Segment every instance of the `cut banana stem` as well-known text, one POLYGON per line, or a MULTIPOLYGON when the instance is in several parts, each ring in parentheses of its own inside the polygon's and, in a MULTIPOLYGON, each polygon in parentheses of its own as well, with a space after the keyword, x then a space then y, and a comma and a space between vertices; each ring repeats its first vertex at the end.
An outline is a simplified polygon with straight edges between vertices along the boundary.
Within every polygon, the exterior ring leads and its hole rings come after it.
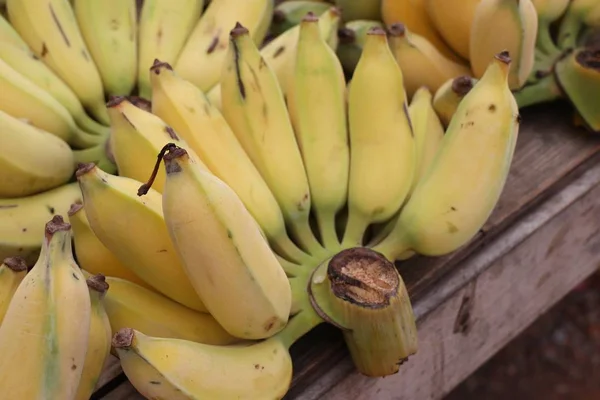
POLYGON ((463 99, 451 121, 434 160, 424 178, 419 182, 409 200, 403 208, 391 233, 372 249, 383 254, 390 260, 397 259, 411 249, 421 255, 440 256, 454 251, 472 239, 482 227, 496 205, 507 178, 518 136, 520 120, 518 106, 508 85, 508 77, 511 61, 507 52, 500 52, 493 60, 483 76, 463 99), (468 187, 468 191, 458 189, 468 187))
POLYGON ((400 364, 417 351, 417 328, 409 297, 401 277, 393 264, 382 255, 366 248, 350 248, 342 251, 320 266, 313 276, 310 285, 314 303, 326 316, 325 320, 341 327, 353 361, 359 372, 368 376, 387 376, 397 372, 400 364))
POLYGON ((0 267, 0 325, 1 325, 12 298, 21 282, 27 274, 27 265, 24 259, 20 257, 6 257, 0 267))
POLYGON ((554 75, 548 75, 533 84, 524 86, 523 88, 513 93, 520 109, 533 105, 553 101, 562 97, 564 97, 557 83, 554 75))

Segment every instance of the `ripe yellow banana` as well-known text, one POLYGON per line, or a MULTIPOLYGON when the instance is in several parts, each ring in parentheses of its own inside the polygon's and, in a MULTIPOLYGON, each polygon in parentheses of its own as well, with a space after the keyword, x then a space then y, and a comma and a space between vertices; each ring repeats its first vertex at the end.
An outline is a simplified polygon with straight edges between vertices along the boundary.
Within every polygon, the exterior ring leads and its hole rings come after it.
MULTIPOLYGON (((190 147, 179 137, 178 133, 157 116, 136 106, 125 97, 114 97, 107 105, 112 128, 111 140, 111 148, 119 171, 119 175, 127 177, 143 182, 147 179, 156 163, 156 157, 166 143, 173 142, 187 149, 190 147)), ((162 192, 165 179, 165 171, 160 169, 157 176, 155 190, 162 192)), ((199 159, 194 152, 193 157, 199 159)), ((207 168, 202 164, 203 168, 207 168)))
POLYGON ((13 45, 21 49, 29 51, 29 47, 21 37, 14 29, 10 23, 4 18, 3 14, 0 13, 0 43, 13 45))
POLYGON ((448 126, 461 100, 474 86, 477 80, 467 75, 463 75, 448 80, 436 91, 433 100, 433 106, 444 127, 448 126))
POLYGON ((101 77, 87 48, 80 31, 71 5, 68 0, 7 0, 7 9, 10 21, 15 29, 30 47, 34 53, 65 81, 77 95, 84 106, 101 122, 107 124, 108 120, 104 103, 104 94, 101 77))
POLYGON ((452 49, 450 49, 434 26, 426 8, 426 0, 405 0, 401 1, 395 0, 382 0, 382 19, 387 27, 395 23, 402 23, 412 32, 427 39, 433 45, 447 58, 456 62, 461 62, 461 58, 457 56, 452 49))
POLYGON ((137 197, 137 191, 141 183, 129 178, 110 175, 103 172, 92 164, 80 166, 76 174, 83 194, 85 211, 92 230, 104 245, 123 263, 153 288, 174 300, 199 311, 207 311, 194 291, 171 243, 163 215, 160 193, 152 190, 143 198, 137 197))
POLYGON ((73 7, 80 31, 91 56, 97 67, 106 93, 110 95, 129 95, 136 83, 137 63, 137 19, 136 0, 74 0, 73 7))
POLYGON ((335 4, 341 9, 343 21, 349 21, 361 19, 381 20, 381 6, 382 0, 335 0, 335 4))
POLYGON ((317 222, 322 244, 329 249, 336 249, 340 245, 336 230, 336 216, 345 205, 348 193, 348 185, 350 150, 348 143, 348 133, 346 124, 345 83, 343 70, 334 50, 329 46, 320 34, 317 17, 310 13, 301 22, 295 65, 292 77, 293 90, 288 97, 287 105, 305 167, 311 194, 311 203, 317 222))
POLYGON ((73 203, 68 212, 69 221, 72 226, 73 232, 75 255, 81 268, 93 274, 101 274, 126 279, 139 285, 151 288, 147 284, 131 271, 128 267, 121 263, 115 255, 106 248, 93 232, 88 221, 83 204, 77 203, 73 203))
POLYGON ((213 399, 237 399, 242 400, 265 399, 281 399, 287 391, 292 379, 292 361, 288 350, 292 343, 322 321, 314 312, 303 311, 291 319, 285 329, 275 336, 263 341, 247 345, 215 346, 184 340, 151 337, 133 329, 123 328, 113 338, 112 344, 119 356, 124 372, 137 390, 147 398, 162 398, 172 400, 213 399))
POLYGON ((390 43, 394 56, 402 71, 407 94, 410 99, 420 86, 426 86, 430 90, 435 92, 441 85, 449 79, 461 75, 470 74, 470 69, 465 65, 457 63, 448 59, 441 53, 425 38, 408 31, 403 23, 395 23, 389 27, 390 43))
POLYGON ((344 69, 345 75, 351 77, 361 56, 368 30, 374 27, 384 28, 384 24, 380 21, 372 20, 355 20, 348 22, 338 30, 338 34, 339 44, 336 50, 337 55, 344 69))
POLYGON ((111 326, 113 335, 123 328, 130 327, 151 336, 190 340, 196 342, 217 345, 227 345, 240 341, 226 332, 210 314, 196 311, 186 307, 160 294, 123 279, 107 276, 106 281, 111 286, 104 299, 104 304, 111 326))
POLYGON ((111 348, 111 343, 112 333, 110 323, 103 304, 103 300, 109 287, 105 280, 103 275, 97 275, 86 279, 87 286, 88 286, 91 308, 87 350, 79 385, 74 400, 89 400, 96 386, 99 377, 102 371, 111 348))
POLYGON ((212 174, 198 167, 190 158, 184 149, 174 146, 163 156, 167 175, 162 203, 167 227, 172 241, 193 286, 208 310, 225 330, 234 336, 246 339, 260 339, 269 337, 282 329, 287 322, 291 306, 291 289, 285 273, 258 227, 256 222, 232 189, 212 174))
POLYGON ((19 256, 25 259, 28 265, 33 265, 38 258, 44 235, 44 223, 55 215, 60 215, 66 218, 70 205, 75 202, 81 202, 81 191, 76 183, 72 183, 34 195, 16 199, 0 199, 0 248, 0 259, 13 256, 19 256))
POLYGON ((276 76, 259 52, 247 29, 238 24, 231 32, 231 41, 221 80, 222 109, 223 114, 242 146, 265 180, 278 202, 294 237, 304 249, 314 256, 325 251, 316 239, 309 225, 309 216, 311 200, 308 182, 303 162, 289 117, 283 94, 276 76))
POLYGON ((348 220, 343 241, 345 247, 360 245, 367 227, 372 223, 382 222, 392 217, 402 205, 409 192, 415 174, 417 155, 402 73, 390 49, 385 31, 380 28, 372 28, 367 34, 364 49, 353 76, 348 95, 348 111, 350 146, 350 164, 348 206, 348 220))
POLYGON ((447 130, 440 147, 429 169, 412 194, 411 198, 403 208, 391 233, 372 249, 383 254, 390 260, 396 259, 409 249, 423 255, 438 256, 452 252, 469 241, 479 230, 495 207, 507 177, 517 139, 520 119, 516 102, 508 86, 510 59, 504 51, 493 59, 487 71, 461 102, 447 130))
POLYGON ((273 0, 246 0, 242 2, 235 0, 212 0, 188 39, 175 64, 175 69, 179 75, 193 83, 201 89, 207 91, 219 82, 222 66, 226 58, 229 41, 228 33, 238 21, 250 30, 252 39, 256 44, 260 44, 266 35, 272 18, 273 0))
POLYGON ((299 24, 304 17, 310 12, 317 15, 321 14, 326 11, 331 7, 331 4, 322 1, 306 0, 294 0, 290 1, 285 1, 275 6, 273 13, 273 20, 269 30, 269 36, 277 36, 283 33, 289 29, 299 24))
MULTIPOLYGON (((209 103, 203 92, 192 83, 176 75, 169 64, 156 62, 151 71, 152 95, 152 112, 175 129, 218 178, 222 180, 234 190, 257 221, 263 230, 276 251, 285 257, 300 262, 306 262, 309 256, 298 248, 290 239, 286 231, 283 216, 276 200, 266 183, 244 150, 233 132, 218 109, 209 103)), ((165 173, 161 170, 162 177, 157 190, 162 191, 165 173)))
POLYGON ((21 282, 27 274, 27 265, 23 259, 19 257, 6 257, 0 267, 0 325, 1 325, 5 315, 13 296, 21 282))
POLYGON ((409 115, 412 123, 415 140, 416 150, 416 163, 415 174, 412 185, 411 192, 423 178, 436 155, 444 136, 444 128, 433 107, 432 100, 432 94, 426 87, 421 87, 415 93, 409 106, 409 115))
POLYGON ((466 60, 470 59, 469 54, 469 43, 471 35, 471 27, 477 5, 482 0, 424 0, 427 12, 434 26, 440 34, 445 42, 459 55, 466 60))
POLYGON ((566 95, 575 108, 587 127, 593 132, 600 132, 600 101, 598 100, 600 91, 600 50, 580 48, 570 53, 555 63, 554 72, 557 81, 561 89, 566 95))
POLYGON ((0 60, 0 104, 0 109, 17 118, 25 119, 34 126, 53 134, 75 147, 89 147, 102 142, 104 138, 102 135, 95 135, 85 132, 78 128, 70 114, 57 100, 44 90, 28 79, 1 59, 0 60))
POLYGON ((586 25, 589 26, 600 27, 600 2, 597 0, 571 0, 565 14, 560 23, 557 40, 558 46, 561 50, 565 50, 575 48, 580 35, 586 25))
POLYGON ((536 41, 536 49, 540 50, 547 55, 556 56, 560 54, 560 51, 555 44, 551 36, 551 32, 550 25, 561 17, 565 12, 571 0, 531 0, 536 10, 538 18, 538 29, 536 41))
POLYGON ((145 0, 142 6, 139 23, 138 36, 138 68, 137 77, 140 96, 151 99, 151 88, 149 70, 155 59, 159 59, 174 64, 178 57, 186 41, 199 19, 203 10, 204 0, 145 0))
POLYGON ((74 399, 83 369, 88 342, 88 332, 90 324, 90 299, 85 279, 81 271, 73 259, 71 251, 71 234, 70 225, 65 223, 60 216, 55 216, 45 227, 43 248, 39 259, 20 284, 13 297, 0 328, 0 386, 2 390, 2 397, 8 399, 74 399))
POLYGON ((78 126, 88 132, 105 136, 108 136, 109 128, 102 125, 89 117, 74 92, 45 64, 34 54, 27 48, 22 48, 6 42, 0 42, 0 58, 8 65, 45 91, 49 93, 55 99, 69 112, 78 126))
POLYGON ((509 85, 512 90, 517 90, 525 84, 533 69, 535 57, 535 46, 538 27, 537 14, 531 0, 482 0, 477 7, 471 29, 470 52, 470 62, 474 77, 479 78, 484 74, 490 62, 497 53, 503 51, 508 51, 512 59, 509 77, 509 85))
POLYGON ((74 170, 74 162, 73 153, 66 142, 51 134, 36 128, 0 110, 0 143, 2 143, 2 150, 0 154, 0 198, 9 198, 29 196, 55 188, 65 183, 72 177, 74 170))

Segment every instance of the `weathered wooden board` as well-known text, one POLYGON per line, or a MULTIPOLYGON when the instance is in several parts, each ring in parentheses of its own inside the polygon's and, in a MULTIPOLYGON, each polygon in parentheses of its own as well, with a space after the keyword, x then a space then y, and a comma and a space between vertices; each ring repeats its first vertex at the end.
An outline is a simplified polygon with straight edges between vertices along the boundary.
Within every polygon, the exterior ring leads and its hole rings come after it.
MULTIPOLYGON (((600 139, 572 127, 569 108, 559 103, 548 106, 531 108, 523 111, 523 122, 512 169, 500 202, 481 233, 469 245, 447 257, 433 258, 417 257, 398 266, 414 303, 431 296, 432 288, 453 271, 460 262, 496 237, 547 198, 560 191, 589 168, 600 163, 600 139)), ((347 353, 340 334, 334 328, 324 325, 312 331, 291 348, 295 369, 294 379, 288 398, 294 398, 326 373, 337 376, 337 381, 353 371, 351 364, 342 362, 347 359, 347 353)), ((118 369, 112 369, 111 373, 105 375, 104 380, 110 380, 118 369)), ((107 392, 102 390, 98 393, 103 395, 107 392)), ((111 399, 113 394, 103 398, 111 399)), ((120 387, 121 392, 128 390, 120 387)))

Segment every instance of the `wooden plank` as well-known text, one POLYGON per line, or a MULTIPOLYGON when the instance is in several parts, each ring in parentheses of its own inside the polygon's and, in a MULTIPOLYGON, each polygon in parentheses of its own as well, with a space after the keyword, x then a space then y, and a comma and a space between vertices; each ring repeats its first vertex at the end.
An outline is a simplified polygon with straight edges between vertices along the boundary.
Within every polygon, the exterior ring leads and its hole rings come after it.
MULTIPOLYGON (((462 284, 462 288, 454 292, 442 305, 436 306, 419 322, 419 352, 394 376, 377 379, 365 377, 353 371, 331 389, 328 384, 322 385, 323 392, 307 391, 302 395, 288 398, 307 399, 339 400, 351 398, 357 400, 378 398, 389 399, 440 399, 586 277, 595 272, 600 264, 600 165, 587 175, 587 182, 596 182, 596 186, 531 234, 511 251, 498 259, 482 272, 477 270, 483 265, 481 257, 474 257, 452 276, 455 286, 462 284)), ((561 195, 530 218, 532 224, 538 219, 545 220, 562 204, 570 202, 567 194, 561 195)), ((520 230, 527 229, 526 224, 506 234, 521 237, 520 230)), ((423 310, 423 304, 415 304, 415 310, 419 307, 423 310)), ((586 184, 574 189, 584 189, 586 184)))

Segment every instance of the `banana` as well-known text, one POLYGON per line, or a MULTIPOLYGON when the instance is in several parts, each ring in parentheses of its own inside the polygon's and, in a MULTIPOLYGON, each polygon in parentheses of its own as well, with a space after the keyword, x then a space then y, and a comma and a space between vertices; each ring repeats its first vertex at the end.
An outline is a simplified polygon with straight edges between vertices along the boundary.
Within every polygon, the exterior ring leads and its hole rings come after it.
POLYGON ((76 166, 80 164, 94 163, 101 169, 107 173, 116 174, 117 170, 110 147, 109 137, 107 137, 105 142, 89 148, 80 150, 73 150, 73 153, 76 166))
POLYGON ((2 143, 2 151, 0 155, 0 198, 9 198, 29 196, 55 188, 65 183, 73 176, 74 164, 73 153, 66 142, 53 135, 36 128, 0 110, 0 143, 2 143))
POLYGON ((287 30, 299 24, 306 15, 310 12, 317 15, 321 14, 329 9, 332 5, 325 2, 310 0, 295 0, 279 3, 281 4, 276 5, 273 14, 273 20, 269 31, 270 35, 278 36, 287 30))
POLYGON ((247 29, 238 24, 231 32, 231 41, 221 80, 222 112, 242 146, 265 180, 278 202, 294 237, 304 249, 315 257, 324 250, 314 236, 309 223, 311 200, 308 182, 301 155, 295 138, 282 91, 276 76, 259 52, 247 29))
MULTIPOLYGON (((266 183, 240 144, 238 140, 218 109, 209 103, 203 92, 190 82, 176 75, 169 64, 156 61, 151 71, 152 95, 152 112, 174 128, 207 165, 209 169, 235 191, 263 230, 276 251, 286 257, 299 262, 306 262, 309 257, 288 238, 282 213, 276 200, 266 183)), ((165 173, 161 171, 163 175, 157 189, 162 192, 165 173)))
POLYGON ((271 336, 281 330, 287 322, 291 306, 291 289, 285 273, 260 231, 256 222, 232 189, 216 177, 196 165, 184 149, 172 145, 164 156, 164 161, 167 177, 162 203, 167 227, 173 244, 182 261, 190 281, 209 311, 224 329, 232 335, 244 339, 262 339, 271 336))
POLYGON ((14 29, 11 25, 1 13, 0 15, 0 43, 5 44, 12 45, 24 50, 28 50, 29 52, 29 47, 21 37, 14 29))
POLYGON ((71 251, 71 234, 70 225, 65 223, 61 216, 55 216, 45 227, 43 248, 39 259, 20 284, 13 297, 0 328, 0 386, 2 390, 2 397, 8 399, 74 399, 84 365, 88 341, 91 313, 90 298, 83 274, 73 259, 71 251))
POLYGON ((436 90, 433 100, 433 106, 444 127, 448 126, 462 99, 473 87, 476 84, 477 80, 467 75, 463 75, 448 80, 436 90))
POLYGON ((462 61, 446 43, 434 26, 426 8, 426 0, 407 0, 403 1, 391 0, 382 0, 381 11, 382 19, 387 27, 395 23, 402 23, 412 32, 426 39, 440 52, 447 58, 455 62, 461 63, 462 61))
POLYGON ((1 59, 0 60, 0 104, 0 109, 17 118, 25 119, 34 126, 53 134, 75 147, 90 147, 103 141, 103 136, 90 134, 78 128, 70 114, 57 100, 44 90, 28 79, 1 59))
POLYGON ((34 195, 16 199, 0 199, 0 248, 0 259, 13 256, 18 256, 24 258, 28 265, 33 265, 38 258, 44 234, 44 223, 55 215, 67 216, 67 212, 71 204, 82 200, 81 191, 76 183, 71 183, 66 185, 34 195))
MULTIPOLYGON (((175 131, 157 116, 136 106, 125 97, 114 97, 107 105, 112 126, 111 147, 120 175, 140 181, 146 181, 156 162, 157 155, 165 144, 169 142, 174 142, 189 150, 189 146, 178 135, 175 131)), ((165 170, 159 169, 157 177, 156 191, 162 192, 165 179, 165 170)), ((197 155, 193 153, 193 158, 198 159, 197 155)), ((202 168, 208 169, 202 162, 202 168)))
POLYGON ((481 0, 424 0, 427 13, 433 25, 440 34, 445 42, 459 55, 466 60, 470 59, 469 49, 469 45, 471 34, 471 27, 474 17, 475 9, 481 0))
POLYGON ((121 328, 130 327, 151 336, 190 340, 196 342, 217 345, 226 345, 235 343, 239 341, 224 330, 210 314, 198 312, 188 308, 162 295, 127 280, 114 277, 106 276, 106 282, 111 286, 104 299, 104 304, 114 336, 121 328))
POLYGON ((587 127, 593 132, 600 132, 600 101, 598 101, 598 95, 600 92, 600 49, 597 50, 580 48, 570 53, 563 58, 558 60, 554 68, 554 73, 561 90, 575 107, 587 127))
POLYGON ((145 287, 150 288, 147 284, 131 271, 128 267, 121 263, 115 255, 106 248, 93 232, 91 228, 85 212, 83 204, 77 203, 73 203, 68 212, 69 221, 72 226, 73 232, 75 255, 81 268, 93 274, 101 274, 126 279, 132 282, 145 287))
POLYGON ((410 192, 412 192, 416 186, 423 178, 436 155, 444 136, 444 128, 433 107, 432 100, 432 94, 426 87, 421 87, 416 91, 408 108, 410 119, 412 123, 415 140, 417 162, 416 163, 415 174, 410 192))
MULTIPOLYGON (((260 50, 261 56, 277 77, 284 95, 286 95, 286 86, 285 84, 292 69, 294 55, 295 55, 299 32, 299 24, 278 36, 265 45, 260 50)), ((338 41, 337 34, 337 30, 340 20, 340 12, 336 7, 331 7, 319 16, 319 27, 323 36, 332 49, 336 49, 338 41)), ((221 91, 220 84, 216 84, 211 90, 207 92, 207 96, 213 105, 222 111, 221 91)))
POLYGON ((242 2, 235 0, 212 0, 209 4, 202 17, 190 35, 175 64, 175 71, 185 79, 192 82, 205 92, 219 82, 222 66, 226 58, 229 44, 228 34, 237 21, 247 27, 251 33, 252 40, 259 45, 266 36, 272 18, 273 0, 246 0, 242 2))
POLYGON ((76 95, 55 73, 34 54, 27 48, 21 48, 10 43, 0 42, 0 58, 7 64, 42 89, 47 92, 63 106, 71 115, 78 126, 88 132, 105 136, 108 136, 109 128, 100 124, 88 116, 76 95))
POLYGON ((323 245, 330 250, 340 247, 335 225, 336 216, 345 205, 348 193, 348 182, 350 153, 346 123, 345 82, 343 70, 334 50, 329 46, 320 34, 317 17, 309 13, 301 22, 293 80, 293 90, 287 102, 289 112, 306 170, 311 196, 311 202, 323 245))
POLYGON ((410 119, 402 72, 395 60, 389 46, 385 31, 380 28, 373 28, 368 32, 362 54, 354 73, 348 96, 348 111, 350 146, 350 164, 348 206, 348 220, 343 241, 344 247, 361 245, 364 233, 371 223, 383 222, 392 217, 402 205, 410 190, 415 173, 417 156, 413 130, 410 119))
POLYGON ((561 17, 565 12, 569 4, 570 0, 531 0, 536 10, 538 18, 538 28, 536 42, 536 49, 540 49, 545 54, 553 56, 558 56, 560 51, 555 44, 551 36, 551 32, 550 25, 561 17))
POLYGON ((18 287, 27 274, 27 265, 23 259, 19 257, 9 257, 4 259, 3 263, 0 266, 0 325, 1 325, 12 298, 18 287))
POLYGON ((68 0, 7 0, 7 7, 9 18, 13 26, 36 55, 64 80, 77 95, 84 106, 102 123, 109 124, 104 103, 104 94, 101 77, 95 64, 85 44, 78 26, 74 13, 68 0))
POLYGON ((461 75, 470 74, 470 69, 466 66, 450 60, 445 57, 425 38, 408 31, 403 23, 396 23, 389 26, 390 44, 394 56, 402 71, 405 86, 408 97, 412 98, 413 94, 422 86, 426 86, 430 90, 434 92, 445 82, 449 79, 461 75))
POLYGON ((471 67, 476 78, 480 78, 485 72, 494 55, 501 51, 508 51, 512 59, 509 77, 509 86, 513 91, 522 88, 533 70, 535 57, 535 46, 538 27, 537 14, 531 0, 516 1, 512 0, 482 0, 477 7, 471 29, 470 52, 471 67))
POLYGON ((145 0, 142 6, 139 23, 138 36, 138 64, 137 79, 140 96, 151 99, 151 88, 149 70, 156 58, 171 63, 175 63, 187 39, 200 18, 204 5, 204 0, 145 0))
POLYGON ((152 189, 144 198, 137 197, 137 191, 141 183, 129 178, 110 175, 105 173, 92 164, 81 165, 76 174, 83 195, 85 211, 91 228, 98 238, 116 257, 149 285, 161 293, 178 302, 199 311, 207 311, 194 291, 171 243, 163 215, 160 194, 152 189))
POLYGON ((90 321, 87 350, 79 385, 74 400, 89 400, 92 395, 109 354, 110 354, 112 333, 109 320, 103 304, 103 300, 109 287, 103 275, 96 275, 85 280, 88 287, 91 306, 90 321))
POLYGON ((349 21, 361 19, 381 20, 381 6, 382 0, 335 0, 335 4, 342 10, 342 17, 344 21, 349 21))
POLYGON ((136 0, 74 0, 73 7, 80 31, 91 56, 97 67, 106 93, 110 95, 129 95, 135 85, 137 73, 137 19, 136 0))
POLYGON ((141 394, 148 398, 161 398, 173 400, 210 399, 237 399, 241 400, 262 399, 281 399, 288 390, 292 376, 292 360, 288 350, 292 343, 322 321, 313 312, 303 311, 291 319, 285 329, 275 336, 263 341, 247 345, 215 346, 184 340, 151 337, 133 329, 123 328, 113 338, 112 343, 118 354, 124 371, 132 384, 141 394))
POLYGON ((438 256, 452 252, 469 241, 479 230, 495 207, 506 180, 517 140, 520 119, 516 102, 508 86, 510 59, 506 52, 502 52, 493 59, 485 74, 462 100, 448 128, 433 162, 405 205, 391 233, 373 248, 393 261, 409 249, 423 255, 438 256))
POLYGON ((600 2, 597 0, 571 0, 565 14, 560 23, 557 40, 559 49, 564 50, 575 48, 581 33, 586 25, 589 26, 600 27, 600 2))
POLYGON ((338 30, 339 44, 336 50, 337 55, 344 69, 346 76, 351 77, 361 56, 368 30, 374 27, 378 27, 383 28, 384 26, 380 21, 370 20, 356 20, 348 22, 338 30))

